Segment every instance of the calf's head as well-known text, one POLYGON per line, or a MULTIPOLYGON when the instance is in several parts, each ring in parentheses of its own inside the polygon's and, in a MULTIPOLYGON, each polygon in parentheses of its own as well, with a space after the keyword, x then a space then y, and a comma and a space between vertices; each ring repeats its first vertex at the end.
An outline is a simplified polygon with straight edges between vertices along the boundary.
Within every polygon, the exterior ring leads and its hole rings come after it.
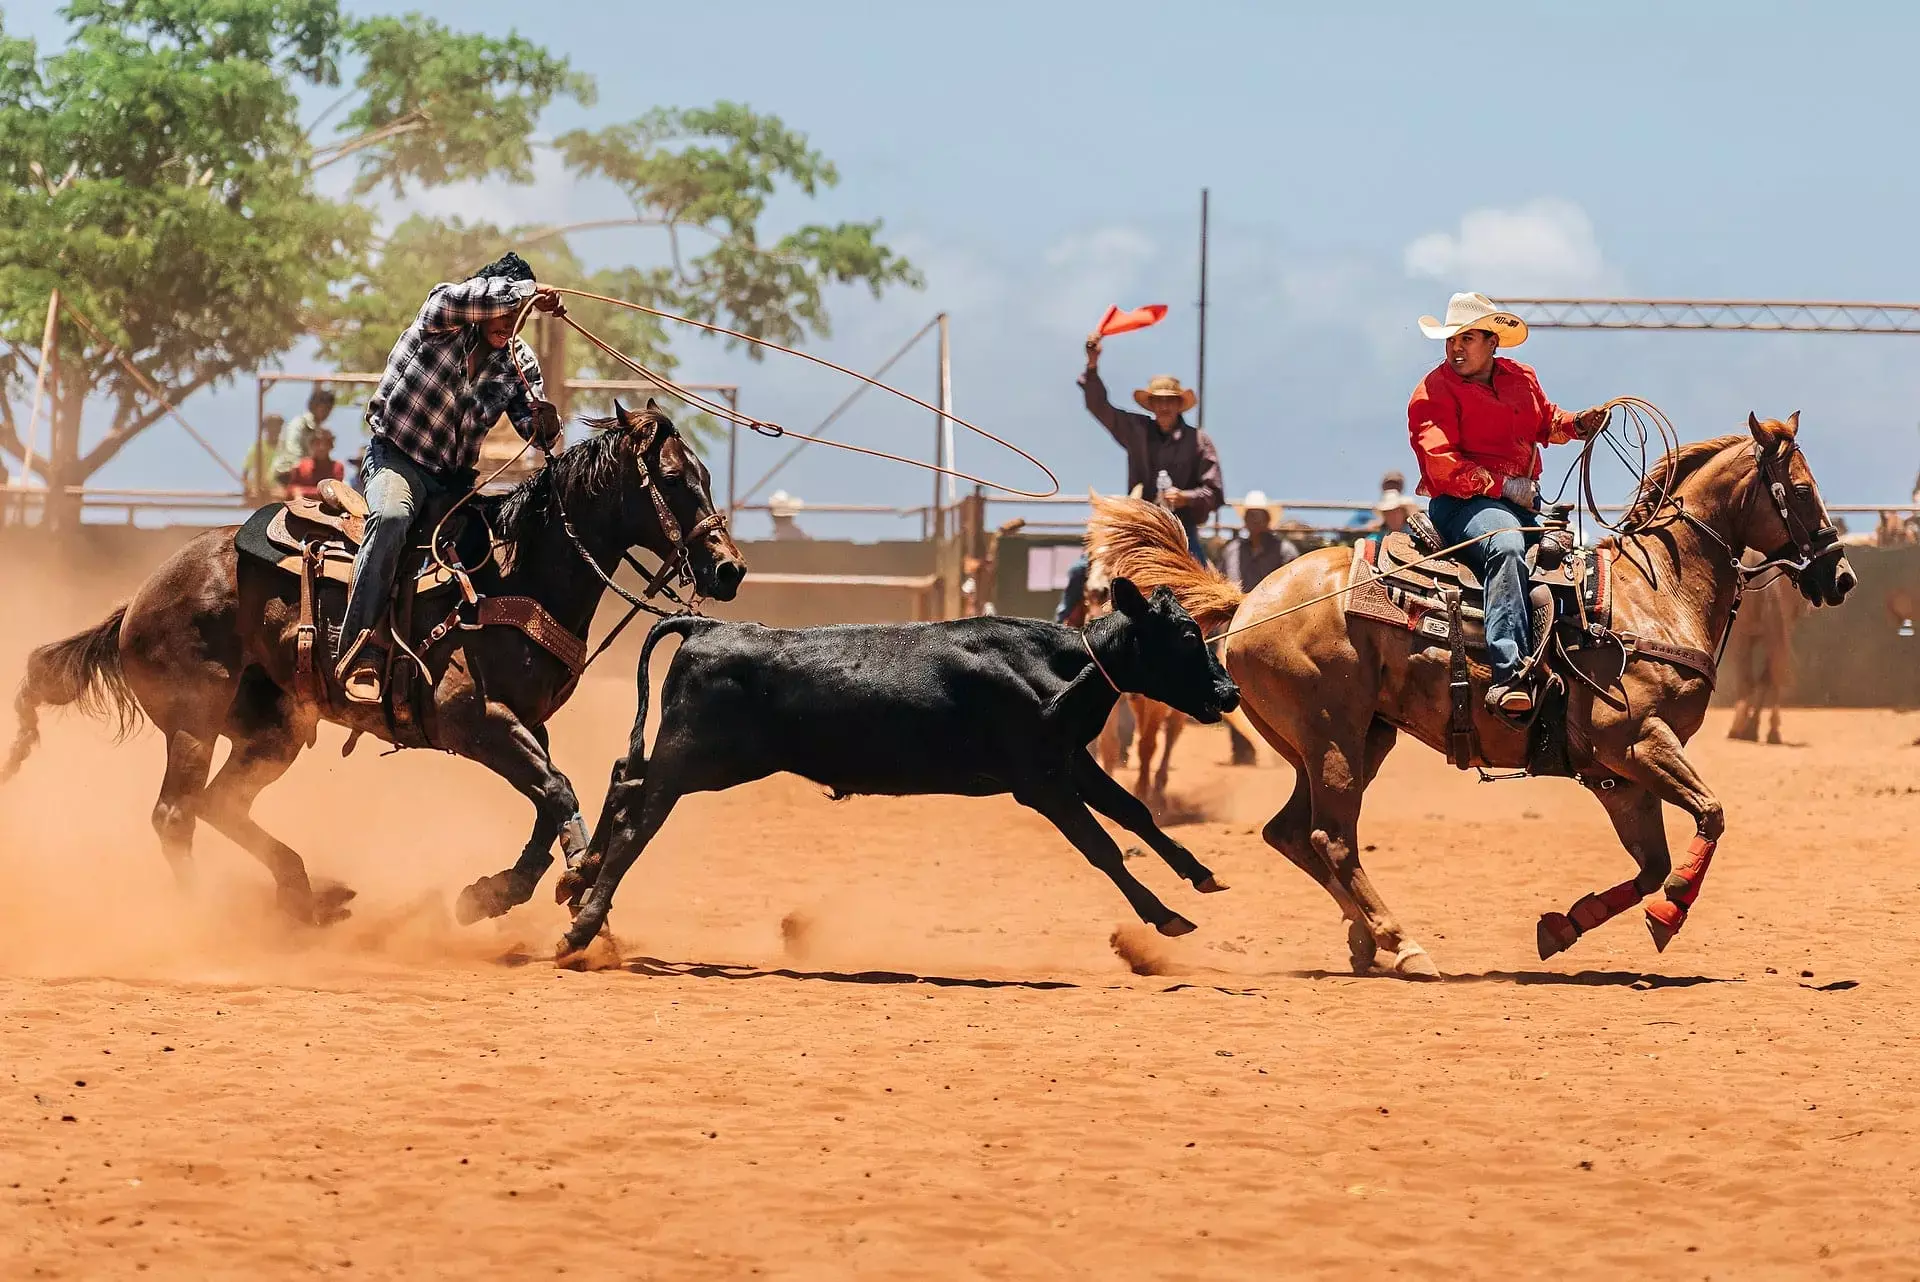
POLYGON ((1239 704, 1239 690, 1204 639, 1196 622, 1163 585, 1145 597, 1130 579, 1114 578, 1109 589, 1113 616, 1119 623, 1104 625, 1112 631, 1103 639, 1103 660, 1113 681, 1123 690, 1147 696, 1203 723, 1215 723, 1239 704))

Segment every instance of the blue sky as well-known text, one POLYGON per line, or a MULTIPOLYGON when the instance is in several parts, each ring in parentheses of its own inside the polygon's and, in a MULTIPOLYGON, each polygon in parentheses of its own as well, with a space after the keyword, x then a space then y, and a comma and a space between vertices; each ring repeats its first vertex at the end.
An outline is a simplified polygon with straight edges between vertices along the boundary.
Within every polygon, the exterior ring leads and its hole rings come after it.
MULTIPOLYGON (((929 278, 924 292, 834 296, 834 336, 814 349, 861 368, 875 365, 937 310, 953 314, 955 408, 1045 457, 1070 493, 1120 484, 1123 460, 1078 405, 1079 341, 1106 303, 1173 305, 1161 327, 1111 341, 1106 365, 1117 396, 1157 372, 1194 376, 1197 193, 1210 186, 1214 209, 1208 424, 1223 453, 1229 490, 1305 498, 1367 495, 1385 467, 1408 467, 1404 401, 1439 353, 1413 326, 1457 288, 1503 293, 1920 300, 1920 267, 1910 249, 1920 178, 1911 160, 1910 56, 1920 38, 1920 8, 1862 4, 1318 5, 1187 3, 902 5, 549 3, 533 23, 524 3, 419 3, 456 26, 532 34, 598 78, 599 104, 553 110, 547 129, 624 120, 656 104, 696 105, 727 97, 782 116, 838 162, 844 181, 820 200, 777 205, 774 229, 802 220, 878 217, 929 278)), ((1831 502, 1904 500, 1920 464, 1920 338, 1537 333, 1522 352, 1556 399, 1575 408, 1626 392, 1653 399, 1693 438, 1735 429, 1748 413, 1803 411, 1803 436, 1831 502)), ((779 357, 756 365, 692 337, 682 347, 687 377, 739 381, 749 410, 804 429, 847 389, 779 357)), ((618 197, 546 169, 539 184, 430 192, 386 204, 540 223, 620 214, 618 197)), ((922 502, 925 475, 811 451, 780 482, 811 501, 922 502)), ((178 430, 162 425, 120 456, 100 483, 217 487, 220 477, 178 430)), ((926 451, 931 416, 875 395, 843 424, 850 440, 926 451)), ((238 458, 251 427, 251 380, 190 402, 187 415, 238 458)), ((595 262, 651 260, 658 247, 644 232, 612 231, 575 242, 595 262)), ((58 41, 53 4, 9 4, 7 27, 58 41)), ((962 439, 961 463, 1017 482, 1021 466, 962 439)), ((932 349, 899 367, 903 384, 931 398, 932 349)), ((761 473, 783 447, 747 441, 742 479, 761 473)), ((908 529, 868 523, 826 527, 875 537, 908 529)))

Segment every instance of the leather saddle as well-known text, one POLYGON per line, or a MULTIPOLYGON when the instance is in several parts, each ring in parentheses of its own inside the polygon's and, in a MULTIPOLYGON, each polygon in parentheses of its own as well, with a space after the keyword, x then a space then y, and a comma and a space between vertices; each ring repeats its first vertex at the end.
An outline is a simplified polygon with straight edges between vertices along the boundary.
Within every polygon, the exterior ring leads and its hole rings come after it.
MULTIPOLYGON (((368 509, 364 497, 343 482, 328 479, 321 484, 317 497, 291 499, 257 510, 236 539, 236 545, 255 559, 295 575, 302 574, 303 557, 311 550, 317 558, 319 577, 351 588, 355 558, 362 542, 368 509)), ((459 577, 450 566, 469 575, 493 561, 494 549, 484 521, 464 508, 443 531, 441 555, 436 559, 426 541, 446 511, 444 504, 430 504, 415 521, 414 537, 396 575, 396 590, 409 581, 415 597, 422 597, 453 585, 459 577)))
MULTIPOLYGON (((1377 542, 1368 540, 1356 545, 1355 582, 1347 612, 1404 627, 1442 643, 1452 636, 1445 610, 1447 589, 1457 589, 1469 647, 1484 652, 1484 587, 1474 571, 1463 559, 1434 557, 1445 545, 1429 520, 1423 515, 1414 518, 1406 531, 1391 532, 1377 542)), ((1570 619, 1588 633, 1594 624, 1603 630, 1611 626, 1611 581, 1613 554, 1611 548, 1567 549, 1534 540, 1528 548, 1529 592, 1536 640, 1544 635, 1542 625, 1570 619)))

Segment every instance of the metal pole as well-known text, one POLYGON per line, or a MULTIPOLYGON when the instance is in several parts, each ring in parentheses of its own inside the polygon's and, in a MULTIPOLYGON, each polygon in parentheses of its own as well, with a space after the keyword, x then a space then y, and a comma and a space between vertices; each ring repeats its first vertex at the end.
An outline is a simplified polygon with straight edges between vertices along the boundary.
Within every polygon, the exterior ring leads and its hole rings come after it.
MULTIPOLYGON (((944 383, 947 349, 947 332, 946 313, 936 316, 940 333, 937 356, 936 378, 941 380, 940 407, 936 413, 935 462, 937 467, 946 467, 946 442, 948 438, 944 383)), ((935 471, 931 515, 931 535, 937 540, 944 536, 944 475, 935 471)))
POLYGON ((1200 283, 1199 294, 1198 357, 1196 379, 1196 426, 1203 429, 1206 404, 1206 348, 1207 324, 1209 190, 1203 187, 1201 205, 1199 263, 1200 283))
POLYGON ((44 330, 33 400, 25 435, 22 481, 30 480, 33 467, 37 422, 45 389, 57 362, 57 329, 60 300, 59 290, 55 287, 50 293, 47 317, 44 330))
MULTIPOLYGON (((945 416, 942 421, 944 450, 948 467, 958 467, 952 415, 950 333, 948 314, 942 313, 938 317, 938 353, 939 375, 938 403, 945 416)), ((958 494, 958 479, 948 475, 946 480, 948 502, 956 502, 958 494)))
MULTIPOLYGON (((737 512, 737 503, 735 490, 737 474, 738 424, 730 422, 729 427, 728 472, 728 517, 730 526, 737 512)), ((727 391, 729 408, 737 414, 738 406, 738 388, 727 391)))
MULTIPOLYGON (((250 492, 259 490, 264 498, 265 487, 264 482, 268 479, 271 463, 266 442, 265 415, 266 382, 256 376, 257 392, 255 458, 253 475, 243 479, 242 490, 250 492)), ((364 475, 360 478, 364 484, 364 475)))

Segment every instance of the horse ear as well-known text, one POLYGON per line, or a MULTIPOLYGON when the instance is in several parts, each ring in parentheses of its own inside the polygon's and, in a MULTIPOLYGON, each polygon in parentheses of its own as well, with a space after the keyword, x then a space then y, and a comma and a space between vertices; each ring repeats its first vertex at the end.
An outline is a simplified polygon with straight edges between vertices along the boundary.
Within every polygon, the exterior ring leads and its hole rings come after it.
POLYGON ((1754 441, 1763 449, 1770 447, 1772 443, 1770 436, 1763 425, 1754 412, 1750 411, 1748 425, 1754 441))
POLYGON ((1129 617, 1137 617, 1147 612, 1148 603, 1137 587, 1130 579, 1123 577, 1115 577, 1109 585, 1110 599, 1115 609, 1129 617))
POLYGON ((613 405, 617 422, 624 426, 629 424, 629 414, 616 396, 613 401, 613 405))
POLYGON ((1797 435, 1800 416, 1800 412, 1797 408, 1789 417, 1786 423, 1790 435, 1797 435))
POLYGON ((649 396, 646 406, 647 411, 655 413, 660 412, 657 401, 654 397, 649 396))

